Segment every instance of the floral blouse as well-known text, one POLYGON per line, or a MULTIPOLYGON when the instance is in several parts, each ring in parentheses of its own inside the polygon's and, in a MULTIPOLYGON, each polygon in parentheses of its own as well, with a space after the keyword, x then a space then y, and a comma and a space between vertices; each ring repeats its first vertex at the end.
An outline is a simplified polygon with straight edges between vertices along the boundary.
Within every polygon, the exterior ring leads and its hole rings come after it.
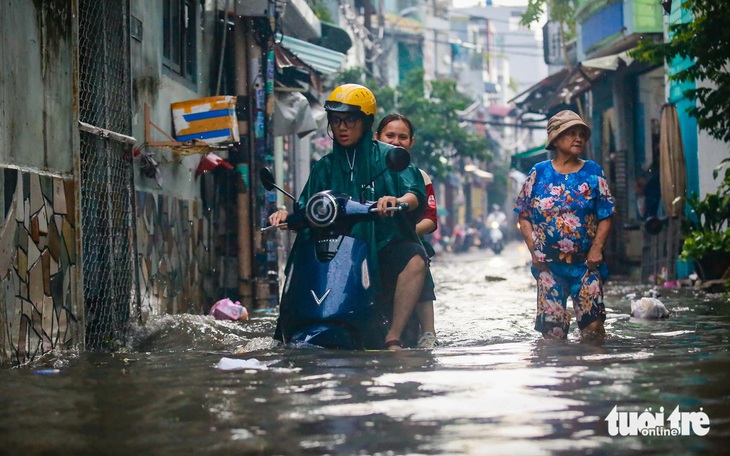
POLYGON ((614 213, 614 201, 600 165, 590 160, 585 161, 582 168, 576 172, 568 174, 559 174, 553 167, 549 160, 537 164, 532 168, 516 201, 514 212, 531 221, 533 228, 533 239, 535 243, 535 254, 540 261, 571 264, 584 262, 596 233, 599 221, 609 217, 614 213))

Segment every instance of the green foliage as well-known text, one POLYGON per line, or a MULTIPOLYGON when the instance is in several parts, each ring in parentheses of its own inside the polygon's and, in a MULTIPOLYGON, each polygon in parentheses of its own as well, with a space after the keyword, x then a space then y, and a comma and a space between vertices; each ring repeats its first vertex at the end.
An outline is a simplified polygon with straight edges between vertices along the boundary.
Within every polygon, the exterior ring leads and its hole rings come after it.
POLYGON ((314 12, 316 17, 322 21, 330 23, 334 23, 334 21, 329 10, 325 4, 324 0, 307 0, 307 3, 314 12))
POLYGON ((528 4, 521 18, 521 24, 528 27, 539 22, 542 17, 546 14, 546 9, 549 10, 551 20, 561 24, 563 31, 563 41, 564 43, 576 37, 575 16, 575 7, 574 0, 528 0, 528 4))
POLYGON ((688 110, 689 114, 695 117, 700 128, 721 141, 730 142, 730 75, 727 65, 730 54, 730 2, 713 0, 684 0, 682 7, 692 12, 694 20, 690 22, 671 25, 669 29, 670 40, 666 43, 657 43, 647 39, 642 40, 632 56, 638 60, 659 65, 665 62, 669 64, 677 59, 688 59, 692 64, 670 76, 671 80, 679 82, 711 81, 716 87, 698 87, 685 91, 686 98, 698 101, 700 104, 688 110))
POLYGON ((713 172, 715 179, 724 168, 724 177, 715 193, 708 193, 700 200, 697 194, 693 193, 686 201, 691 210, 688 219, 684 221, 682 229, 685 238, 680 258, 686 261, 690 259, 699 260, 713 254, 730 254, 730 158, 726 158, 713 172))
POLYGON ((372 90, 376 98, 378 106, 375 128, 382 117, 393 112, 397 112, 409 118, 414 125, 416 142, 412 151, 413 161, 433 177, 443 177, 451 170, 458 157, 467 157, 489 160, 493 156, 488 152, 486 139, 466 131, 461 127, 457 111, 462 110, 469 106, 471 100, 456 90, 455 80, 441 80, 431 81, 427 87, 423 79, 424 73, 422 69, 415 70, 407 75, 403 82, 395 89, 384 85, 367 76, 362 68, 345 70, 337 77, 338 83, 352 82, 363 84, 372 90))

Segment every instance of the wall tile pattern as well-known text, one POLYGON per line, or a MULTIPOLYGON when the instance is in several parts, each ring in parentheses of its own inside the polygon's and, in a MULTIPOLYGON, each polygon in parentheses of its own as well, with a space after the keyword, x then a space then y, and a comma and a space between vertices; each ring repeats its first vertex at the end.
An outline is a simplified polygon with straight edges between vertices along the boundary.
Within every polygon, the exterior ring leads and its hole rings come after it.
POLYGON ((207 279, 215 269, 210 260, 209 237, 209 224, 207 218, 203 217, 200 200, 184 200, 172 196, 141 192, 137 192, 137 231, 142 314, 145 321, 150 315, 185 313, 200 313, 207 308, 205 304, 212 299, 210 291, 212 283, 207 279))
POLYGON ((73 180, 19 171, 13 202, 0 230, 0 339, 0 365, 22 364, 43 354, 59 348, 71 348, 80 341, 81 325, 79 314, 83 308, 77 301, 75 283, 77 263, 77 253, 75 213, 75 184, 73 180))

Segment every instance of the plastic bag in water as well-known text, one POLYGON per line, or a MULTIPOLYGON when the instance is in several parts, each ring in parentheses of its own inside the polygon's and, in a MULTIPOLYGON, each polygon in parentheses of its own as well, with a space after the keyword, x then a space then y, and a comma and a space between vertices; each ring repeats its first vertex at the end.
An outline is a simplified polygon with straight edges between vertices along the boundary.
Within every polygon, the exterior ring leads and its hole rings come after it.
POLYGON ((249 316, 247 309, 243 306, 238 301, 234 302, 229 298, 225 298, 216 302, 210 310, 210 315, 214 316, 218 320, 227 320, 240 321, 247 320, 249 316))
POLYGON ((264 370, 268 368, 265 364, 263 364, 255 358, 247 359, 236 359, 223 357, 218 363, 215 367, 221 370, 264 370))

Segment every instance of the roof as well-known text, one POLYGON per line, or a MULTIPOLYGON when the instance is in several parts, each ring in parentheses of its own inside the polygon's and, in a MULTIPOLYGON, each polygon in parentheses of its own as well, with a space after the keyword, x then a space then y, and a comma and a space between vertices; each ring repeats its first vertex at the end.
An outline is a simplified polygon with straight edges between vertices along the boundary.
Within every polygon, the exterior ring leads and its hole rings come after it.
POLYGON ((549 115, 558 107, 571 103, 573 99, 591 88, 593 84, 604 76, 605 70, 598 68, 591 68, 578 64, 571 70, 565 68, 545 78, 530 88, 515 97, 510 101, 523 111, 549 115))
POLYGON ((281 46, 293 54, 305 64, 321 74, 327 75, 337 72, 340 68, 345 59, 345 54, 320 46, 313 44, 294 38, 277 34, 276 37, 281 46))

